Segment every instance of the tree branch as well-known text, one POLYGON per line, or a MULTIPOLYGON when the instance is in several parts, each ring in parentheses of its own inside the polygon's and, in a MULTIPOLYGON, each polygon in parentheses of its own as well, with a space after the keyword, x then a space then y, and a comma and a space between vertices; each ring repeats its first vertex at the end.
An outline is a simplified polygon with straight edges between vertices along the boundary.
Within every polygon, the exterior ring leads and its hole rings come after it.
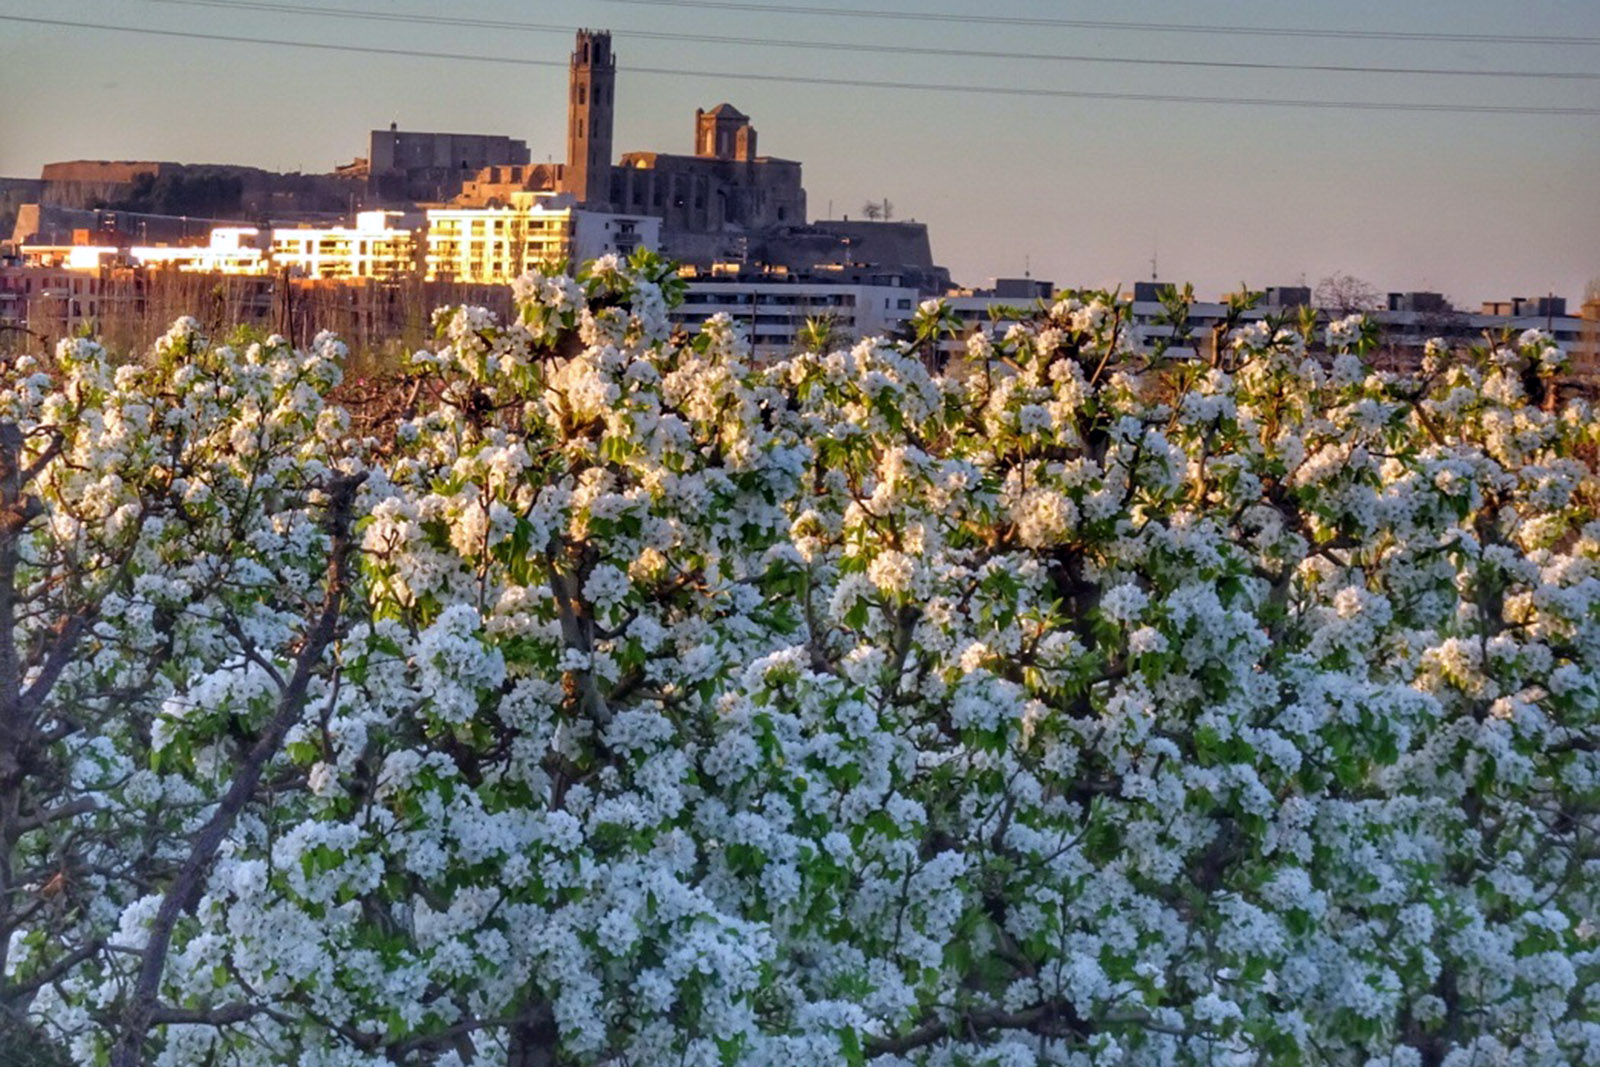
POLYGON ((902 1055, 937 1043, 960 1034, 976 1034, 994 1030, 1035 1030, 1045 1024, 1059 1021, 1066 1029, 1088 1037, 1088 1028, 1068 1002, 1056 1000, 1015 1011, 985 1010, 953 1014, 946 1018, 929 1020, 898 1037, 871 1038, 862 1043, 868 1058, 883 1055, 902 1055))
POLYGON ((157 1005, 151 1012, 151 1025, 181 1024, 220 1027, 239 1024, 263 1013, 280 1019, 285 1017, 266 1006, 246 1003, 232 1003, 213 1008, 188 1009, 157 1005))
POLYGON ((110 1060, 113 1067, 137 1067, 141 1062, 144 1039, 157 1020, 157 999, 174 928, 183 909, 194 894, 237 816, 252 798, 267 764, 280 748, 284 737, 303 712, 311 677, 326 650, 338 633, 338 623, 350 578, 348 565, 352 544, 350 530, 355 493, 366 475, 338 476, 330 486, 327 525, 332 537, 321 609, 295 661, 295 669, 259 739, 243 759, 215 812, 193 839, 186 860, 164 894, 151 927, 136 983, 124 1010, 110 1060))
POLYGON ((21 816, 12 823, 12 830, 18 836, 41 828, 57 821, 97 810, 99 804, 90 796, 80 796, 45 811, 39 811, 27 816, 21 816))
POLYGON ((28 978, 10 983, 4 991, 3 1001, 9 1005, 25 1002, 31 998, 41 989, 64 976, 72 969, 104 948, 104 939, 94 939, 80 946, 38 973, 28 978))
POLYGON ((1058 998, 1015 1011, 994 1009, 952 1014, 946 1018, 928 1020, 907 1033, 897 1037, 869 1038, 862 1043, 868 1057, 905 1054, 963 1034, 973 1036, 995 1030, 1020 1030, 1047 1036, 1092 1036, 1098 1026, 1136 1026, 1146 1030, 1181 1037, 1194 1036, 1188 1029, 1157 1023, 1141 1010, 1115 1014, 1096 1020, 1084 1020, 1068 1000, 1058 998))

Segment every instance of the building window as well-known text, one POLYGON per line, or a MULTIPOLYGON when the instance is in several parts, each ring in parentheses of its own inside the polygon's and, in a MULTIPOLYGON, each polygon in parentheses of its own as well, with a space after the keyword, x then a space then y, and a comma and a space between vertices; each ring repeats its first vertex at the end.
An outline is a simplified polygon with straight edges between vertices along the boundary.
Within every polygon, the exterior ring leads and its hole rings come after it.
POLYGON ((580 84, 577 88, 578 99, 577 103, 581 106, 587 103, 586 97, 587 93, 586 86, 580 84))

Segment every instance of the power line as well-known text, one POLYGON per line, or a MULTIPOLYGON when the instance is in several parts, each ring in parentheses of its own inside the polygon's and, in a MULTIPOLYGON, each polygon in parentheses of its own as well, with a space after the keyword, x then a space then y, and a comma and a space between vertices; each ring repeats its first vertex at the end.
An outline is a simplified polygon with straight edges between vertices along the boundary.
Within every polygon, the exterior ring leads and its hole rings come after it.
MULTIPOLYGON (((1346 101, 1077 90, 1025 87, 1006 87, 710 70, 629 65, 628 73, 671 77, 714 78, 737 81, 1041 98, 1341 110, 1587 117, 1600 115, 1600 107, 1499 105, 1346 101)), ((511 65, 567 68, 567 61, 519 57, 506 57, 416 49, 288 40, 252 36, 159 29, 0 14, 0 21, 194 40, 351 53, 511 65)))
POLYGON ((844 18, 973 24, 1220 35, 1235 35, 1495 44, 1564 45, 1600 45, 1600 36, 1583 36, 1514 34, 1479 34, 1459 32, 1428 32, 1209 25, 1132 21, 919 12, 744 2, 736 0, 601 0, 611 3, 794 15, 816 15, 844 18))
MULTIPOLYGON (((730 45, 903 55, 1165 67, 1399 75, 1449 76, 1559 80, 1600 80, 1600 72, 1528 71, 1493 69, 1408 67, 1105 56, 828 41, 780 39, 657 31, 628 30, 614 32, 617 37, 730 45)), ((361 21, 474 28, 571 35, 578 27, 489 19, 321 7, 250 0, 145 0, 150 3, 325 17, 361 21)))

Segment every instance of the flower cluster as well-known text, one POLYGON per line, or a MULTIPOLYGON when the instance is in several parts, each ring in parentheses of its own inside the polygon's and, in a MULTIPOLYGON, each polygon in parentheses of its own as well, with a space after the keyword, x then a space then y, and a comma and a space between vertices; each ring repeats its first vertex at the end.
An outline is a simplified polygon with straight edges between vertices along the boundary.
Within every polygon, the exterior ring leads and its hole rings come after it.
POLYGON ((734 322, 714 318, 693 338, 668 335, 669 271, 646 257, 519 281, 513 320, 465 307, 439 315, 439 346, 412 359, 429 404, 380 441, 352 441, 328 393, 339 381, 337 345, 213 348, 191 324, 175 326, 148 364, 116 368, 89 342, 63 347, 57 375, 20 367, 0 401, 45 466, 28 565, 60 574, 127 544, 59 703, 121 701, 93 730, 63 731, 63 780, 95 802, 74 820, 102 852, 66 942, 18 924, 7 976, 39 974, 83 948, 30 998, 29 1019, 82 1063, 105 1053, 170 870, 284 692, 330 549, 318 492, 328 472, 365 468, 353 589, 294 726, 177 921, 159 992, 181 1009, 147 1035, 162 1064, 643 1063, 782 1065, 1556 1064, 1600 1059, 1600 483, 1591 464, 1600 436, 1588 407, 1530 404, 1522 372, 1559 368, 1561 351, 1539 333, 1493 351, 1436 352, 1420 381, 1370 370, 1367 321, 1334 322, 1325 362, 1307 353, 1306 334, 1274 321, 1232 331, 1207 361, 1141 356, 1114 295, 1070 294, 939 372, 927 356, 956 327, 939 301, 920 308, 911 337, 754 365, 734 322))

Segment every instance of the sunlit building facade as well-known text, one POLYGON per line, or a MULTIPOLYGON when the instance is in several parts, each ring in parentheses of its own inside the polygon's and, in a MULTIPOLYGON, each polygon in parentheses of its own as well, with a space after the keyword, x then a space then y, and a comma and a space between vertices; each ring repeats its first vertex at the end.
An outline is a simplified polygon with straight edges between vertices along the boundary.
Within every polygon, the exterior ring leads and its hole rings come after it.
POLYGON ((398 212, 373 211, 358 213, 354 227, 302 227, 273 230, 271 257, 274 270, 287 270, 296 277, 315 278, 367 278, 385 280, 410 276, 417 270, 420 245, 416 232, 404 225, 404 215, 398 212))
POLYGON ((687 284, 683 302, 670 312, 673 324, 697 331, 710 317, 720 314, 730 317, 750 342, 756 357, 776 358, 796 351, 806 334, 826 338, 829 346, 848 345, 864 337, 894 335, 914 313, 920 298, 915 287, 891 283, 841 283, 814 277, 789 276, 780 272, 749 272, 714 268, 708 272, 685 272, 687 284))
POLYGON ((124 266, 174 269, 190 272, 252 275, 265 273, 270 265, 259 230, 249 227, 218 227, 211 230, 207 245, 135 245, 124 247, 92 243, 67 245, 32 244, 21 247, 21 265, 33 267, 56 267, 79 271, 124 266))
POLYGON ((570 194, 526 192, 512 194, 510 205, 484 208, 440 208, 427 211, 427 279, 491 284, 508 282, 531 269, 578 264, 612 253, 627 256, 640 247, 658 249, 661 220, 647 216, 629 216, 579 210, 570 194))

